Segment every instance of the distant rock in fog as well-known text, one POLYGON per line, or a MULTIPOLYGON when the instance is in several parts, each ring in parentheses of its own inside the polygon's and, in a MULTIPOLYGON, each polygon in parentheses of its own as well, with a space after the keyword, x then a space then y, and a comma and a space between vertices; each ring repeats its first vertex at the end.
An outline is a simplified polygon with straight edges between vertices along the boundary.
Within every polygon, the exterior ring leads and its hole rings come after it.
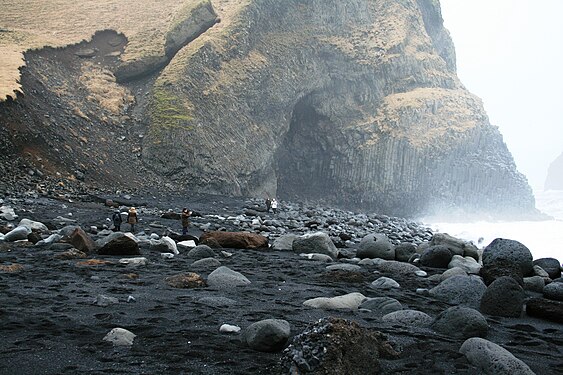
POLYGON ((548 170, 548 174, 544 186, 545 190, 563 190, 563 153, 561 153, 550 165, 548 170))

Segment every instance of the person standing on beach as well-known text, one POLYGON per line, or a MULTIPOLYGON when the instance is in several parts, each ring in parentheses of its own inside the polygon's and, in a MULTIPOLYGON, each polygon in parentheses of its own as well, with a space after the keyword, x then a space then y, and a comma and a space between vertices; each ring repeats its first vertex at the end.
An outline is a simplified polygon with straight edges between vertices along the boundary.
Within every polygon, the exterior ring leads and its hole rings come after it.
POLYGON ((114 225, 114 231, 117 232, 121 231, 120 227, 122 223, 122 219, 120 211, 116 211, 112 216, 112 221, 114 225))
POLYGON ((135 233, 135 224, 139 223, 138 222, 138 219, 137 212, 135 208, 136 207, 131 207, 128 212, 127 221, 128 224, 130 224, 132 233, 135 233))
POLYGON ((188 233, 189 221, 189 217, 191 216, 192 212, 193 211, 189 211, 186 207, 182 210, 181 217, 182 231, 182 235, 186 235, 188 233))
POLYGON ((278 204, 278 200, 277 202, 276 198, 273 198, 271 202, 271 207, 274 214, 278 213, 277 212, 278 204))
POLYGON ((268 198, 270 197, 266 198, 265 202, 267 211, 267 213, 269 213, 271 208, 271 202, 272 202, 270 198, 268 198))

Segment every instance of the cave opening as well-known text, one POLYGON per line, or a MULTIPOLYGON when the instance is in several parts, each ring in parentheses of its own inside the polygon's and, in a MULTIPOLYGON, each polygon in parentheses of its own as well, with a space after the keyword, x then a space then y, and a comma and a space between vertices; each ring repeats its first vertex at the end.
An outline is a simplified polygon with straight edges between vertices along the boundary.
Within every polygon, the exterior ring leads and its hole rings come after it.
POLYGON ((335 194, 335 184, 331 177, 332 173, 332 164, 335 154, 330 135, 333 125, 327 117, 319 114, 309 99, 309 97, 305 97, 296 104, 293 111, 289 129, 282 144, 277 151, 276 158, 277 189, 279 198, 291 200, 323 200, 335 194))

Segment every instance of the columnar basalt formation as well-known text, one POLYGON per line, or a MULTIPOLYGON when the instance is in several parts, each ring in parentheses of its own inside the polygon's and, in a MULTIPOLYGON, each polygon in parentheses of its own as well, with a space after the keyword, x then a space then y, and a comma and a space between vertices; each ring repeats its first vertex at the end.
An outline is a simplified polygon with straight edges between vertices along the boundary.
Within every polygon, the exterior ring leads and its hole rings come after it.
POLYGON ((297 1, 254 0, 232 11, 228 21, 216 26, 183 49, 163 71, 152 88, 152 104, 149 108, 150 125, 143 149, 144 161, 160 173, 171 176, 194 190, 229 194, 263 196, 276 194, 284 198, 322 200, 332 203, 406 215, 428 211, 433 207, 457 206, 509 211, 525 211, 533 208, 534 201, 526 180, 517 170, 498 130, 490 125, 480 100, 465 89, 456 76, 454 48, 448 33, 443 27, 438 1, 297 1))

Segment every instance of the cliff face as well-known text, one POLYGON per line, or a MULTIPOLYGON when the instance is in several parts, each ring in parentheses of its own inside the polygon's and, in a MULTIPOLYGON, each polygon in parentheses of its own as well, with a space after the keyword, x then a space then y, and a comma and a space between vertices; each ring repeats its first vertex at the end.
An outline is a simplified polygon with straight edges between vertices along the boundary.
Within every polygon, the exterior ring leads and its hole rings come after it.
POLYGON ((557 157, 550 165, 548 170, 548 174, 544 186, 546 190, 563 190, 563 153, 557 157))
MULTIPOLYGON (((529 212, 535 208, 530 187, 517 169, 497 129, 490 125, 480 100, 465 89, 455 74, 455 52, 448 33, 443 26, 438 1, 430 0, 244 0, 218 0, 214 1, 186 1, 159 34, 160 45, 152 39, 150 51, 144 52, 138 36, 127 44, 127 34, 91 42, 95 46, 119 38, 110 54, 103 55, 103 48, 94 47, 92 56, 76 56, 76 45, 53 53, 27 53, 28 67, 21 78, 24 89, 40 80, 42 92, 34 98, 35 89, 12 104, 0 105, 0 117, 10 118, 12 135, 24 127, 36 136, 44 133, 37 129, 49 122, 49 132, 63 134, 62 143, 78 138, 70 149, 60 149, 70 157, 81 147, 81 170, 95 170, 95 179, 116 175, 133 179, 142 171, 136 184, 170 181, 177 187, 199 192, 326 201, 331 204, 406 216, 454 207, 502 212, 529 212), (107 107, 97 112, 90 93, 102 103, 104 95, 92 81, 76 78, 89 75, 100 64, 113 89, 111 95, 122 103, 109 113, 107 107), (114 138, 122 138, 134 144, 134 156, 124 170, 111 154, 115 146, 123 156, 128 149, 114 138), (68 77, 64 96, 53 91, 68 77), (32 114, 33 121, 13 120, 21 114, 32 114), (102 124, 114 136, 102 136, 97 131, 102 124), (46 121, 42 112, 52 105, 50 121, 46 121), (92 144, 99 144, 105 153, 94 153, 92 144), (89 133, 88 141, 79 140, 83 130, 89 133), (48 101, 50 89, 57 100, 48 101), (69 132, 77 123, 82 130, 69 132), (69 125, 61 132, 56 124, 69 125), (60 61, 72 62, 70 70, 60 61), (37 108, 37 101, 48 103, 37 108)), ((42 161, 58 159, 58 166, 67 164, 61 156, 43 154, 42 161)), ((46 144, 62 137, 44 136, 46 144)))
POLYGON ((252 0, 232 10, 228 18, 180 51, 155 82, 149 111, 150 125, 143 149, 143 159, 150 167, 183 183, 192 190, 254 196, 277 195, 283 198, 320 199, 333 203, 374 209, 397 214, 411 214, 439 206, 457 206, 525 210, 534 208, 533 198, 525 178, 519 174, 498 130, 490 125, 480 100, 465 90, 455 75, 455 54, 448 32, 443 28, 438 1, 398 1, 252 0))

